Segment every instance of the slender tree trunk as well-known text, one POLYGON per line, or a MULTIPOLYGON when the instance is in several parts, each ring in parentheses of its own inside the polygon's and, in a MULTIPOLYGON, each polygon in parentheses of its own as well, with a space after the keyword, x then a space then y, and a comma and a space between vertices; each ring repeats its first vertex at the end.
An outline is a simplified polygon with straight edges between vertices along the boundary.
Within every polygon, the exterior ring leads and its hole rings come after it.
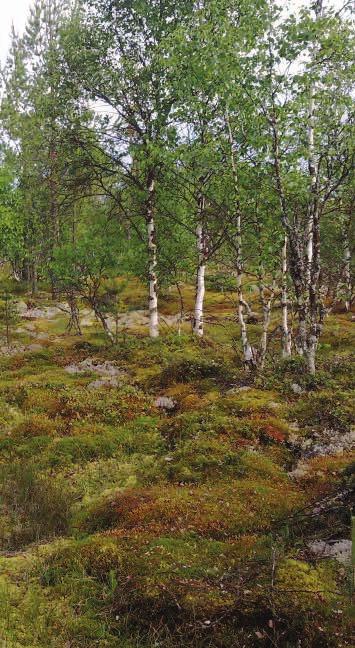
POLYGON ((68 303, 70 310, 70 316, 69 321, 67 326, 67 330, 69 333, 74 332, 74 334, 80 335, 82 334, 80 324, 80 320, 79 309, 77 303, 76 295, 70 292, 67 296, 68 303))
POLYGON ((146 209, 146 217, 148 248, 148 270, 149 292, 149 330, 151 339, 159 336, 158 300, 157 293, 157 276, 156 272, 157 262, 157 255, 156 236, 154 216, 155 184, 155 179, 154 172, 150 171, 148 175, 147 187, 148 195, 146 209))
POLYGON ((9 296, 7 292, 5 295, 5 312, 6 332, 6 338, 7 346, 10 347, 10 311, 9 296))
POLYGON ((91 300, 91 305, 93 309, 95 315, 97 319, 101 324, 104 331, 106 335, 113 345, 115 340, 115 339, 114 335, 110 329, 108 324, 107 319, 100 309, 96 299, 92 299, 94 300, 91 300))
POLYGON ((242 343, 243 359, 246 367, 251 368, 255 365, 255 361, 253 351, 248 339, 246 323, 244 317, 244 313, 242 283, 242 272, 237 270, 237 278, 236 276, 237 284, 238 306, 238 318, 240 326, 241 342, 242 343))
MULTIPOLYGON (((290 220, 283 184, 281 171, 280 148, 278 126, 274 106, 270 119, 270 123, 272 131, 274 160, 274 168, 277 191, 279 198, 281 213, 281 219, 285 234, 287 236, 290 261, 290 272, 294 287, 296 300, 295 305, 298 318, 298 334, 295 338, 297 352, 301 355, 305 354, 307 347, 307 325, 308 299, 306 281, 306 271, 304 265, 303 247, 300 235, 297 227, 290 220)), ((313 236, 312 238, 312 248, 313 246, 313 236)))
POLYGON ((50 157, 50 181, 49 185, 50 191, 50 209, 52 232, 53 242, 52 240, 53 247, 59 243, 60 239, 60 224, 59 217, 58 194, 57 164, 57 152, 54 143, 51 143, 49 155, 50 157))
POLYGON ((181 333, 181 328, 184 316, 184 302, 182 293, 179 281, 176 282, 176 287, 179 295, 180 307, 180 313, 178 323, 178 334, 180 337, 181 333))
POLYGON ((240 326, 240 332, 244 363, 246 367, 250 369, 254 368, 256 364, 254 354, 248 339, 247 328, 244 316, 244 306, 245 302, 243 296, 242 282, 243 272, 242 249, 242 218, 239 194, 239 189, 238 172, 234 154, 234 142, 228 113, 226 113, 226 124, 230 150, 230 157, 234 188, 236 228, 235 246, 236 256, 236 276, 238 303, 238 318, 240 326))
POLYGON ((316 208, 317 196, 317 165, 315 157, 314 140, 315 108, 315 88, 313 82, 310 89, 309 114, 308 141, 308 149, 309 155, 308 160, 308 164, 310 179, 310 187, 311 199, 308 210, 306 225, 306 283, 309 284, 311 279, 311 271, 313 256, 313 232, 314 210, 316 208))
POLYGON ((31 293, 33 297, 36 295, 37 291, 37 279, 38 281, 37 274, 37 267, 36 260, 33 260, 31 264, 30 272, 31 286, 31 293))
POLYGON ((291 346, 292 342, 291 338, 291 334, 288 323, 288 296, 287 275, 288 269, 287 258, 288 238, 285 233, 282 251, 282 291, 281 296, 282 318, 282 356, 286 358, 291 356, 291 346))
MULTIPOLYGON (((205 256, 205 246, 203 224, 201 219, 196 228, 196 239, 198 255, 198 263, 196 279, 196 290, 194 314, 193 331, 197 336, 202 337, 204 333, 203 319, 204 313, 205 278, 206 261, 205 256)), ((202 196, 199 199, 199 207, 200 217, 202 217, 204 206, 204 200, 202 196)))
MULTIPOLYGON (((319 203, 318 188, 319 163, 316 158, 315 151, 315 118, 316 110, 315 95, 316 91, 315 82, 312 80, 310 88, 309 121, 308 136, 308 165, 310 180, 310 199, 307 222, 306 235, 306 284, 308 291, 308 325, 306 335, 306 343, 305 352, 308 370, 311 375, 315 375, 315 361, 318 342, 322 328, 323 314, 324 310, 321 303, 320 283, 320 226, 321 208, 319 203)), ((315 20, 317 21, 322 13, 323 0, 317 0, 314 6, 315 12, 315 20)), ((315 46, 311 58, 315 61, 316 53, 315 46)))
POLYGON ((345 308, 348 313, 351 309, 353 292, 352 282, 351 263, 351 248, 349 238, 350 219, 349 222, 345 225, 343 235, 344 247, 343 260, 344 268, 343 272, 345 288, 345 308))
MULTIPOLYGON (((57 159, 57 153, 54 138, 54 124, 52 124, 52 136, 49 149, 49 156, 50 174, 49 183, 50 205, 49 204, 50 212, 50 225, 52 233, 51 242, 51 256, 53 256, 53 252, 56 246, 58 246, 60 241, 60 228, 59 215, 58 194, 57 159)), ((54 301, 58 296, 58 292, 54 276, 51 276, 51 296, 54 301)))
POLYGON ((262 267, 259 276, 259 292, 263 315, 262 324, 262 330, 260 342, 260 355, 258 359, 259 368, 263 369, 264 367, 266 357, 268 340, 268 334, 271 316, 271 307, 275 291, 275 281, 273 280, 272 288, 271 288, 269 296, 266 295, 265 278, 262 267))

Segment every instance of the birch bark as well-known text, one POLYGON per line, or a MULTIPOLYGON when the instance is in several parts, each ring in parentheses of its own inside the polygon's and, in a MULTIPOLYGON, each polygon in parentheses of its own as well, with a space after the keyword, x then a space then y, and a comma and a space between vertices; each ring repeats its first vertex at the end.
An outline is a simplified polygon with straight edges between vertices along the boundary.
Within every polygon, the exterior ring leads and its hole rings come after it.
POLYGON ((147 240, 148 244, 148 272, 149 294, 149 332, 151 338, 157 338, 159 335, 158 298, 157 293, 157 275, 156 271, 157 263, 157 256, 156 235, 154 213, 155 183, 154 171, 148 172, 147 189, 148 193, 146 213, 147 240))
POLYGON ((205 284, 206 256, 205 234, 203 224, 203 218, 205 206, 205 200, 203 195, 201 194, 198 199, 198 223, 196 229, 196 240, 198 256, 198 262, 196 278, 196 291, 194 315, 193 327, 193 331, 197 336, 202 337, 204 333, 204 306, 205 284))
POLYGON ((238 171, 234 153, 234 145, 233 136, 228 113, 226 113, 225 121, 227 129, 230 152, 230 157, 233 180, 234 188, 236 227, 235 247, 236 253, 236 276, 238 303, 238 318, 240 326, 240 331, 244 363, 247 367, 251 368, 255 366, 255 360, 252 347, 249 342, 248 338, 246 322, 244 316, 244 303, 242 283, 243 272, 242 249, 242 218, 239 193, 238 171))
POLYGON ((288 323, 288 294, 287 277, 288 267, 287 260, 288 238, 285 233, 282 251, 282 291, 281 296, 282 318, 282 356, 286 358, 291 356, 291 346, 292 342, 291 338, 291 334, 288 323))

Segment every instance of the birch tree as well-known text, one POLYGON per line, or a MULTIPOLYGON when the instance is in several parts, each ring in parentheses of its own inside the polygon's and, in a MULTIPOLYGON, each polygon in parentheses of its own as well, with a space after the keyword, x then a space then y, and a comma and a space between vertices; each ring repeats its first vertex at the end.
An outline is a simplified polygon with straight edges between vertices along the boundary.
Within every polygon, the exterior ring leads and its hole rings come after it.
POLYGON ((351 126, 351 101, 349 91, 349 56, 350 38, 347 23, 343 24, 339 17, 322 15, 322 2, 316 2, 314 17, 305 11, 298 22, 292 17, 282 30, 279 43, 271 36, 268 41, 266 83, 268 97, 262 105, 271 136, 271 155, 274 173, 275 187, 279 200, 281 221, 288 241, 289 267, 295 293, 298 321, 297 350, 305 358, 309 372, 314 374, 316 351, 326 312, 322 288, 322 259, 321 222, 330 204, 336 199, 342 186, 347 180, 351 167, 351 155, 349 135, 351 126), (298 67, 292 69, 291 62, 299 57, 298 67))
MULTIPOLYGON (((97 118, 95 126, 100 132, 101 147, 106 157, 106 170, 116 175, 117 185, 115 194, 118 206, 122 207, 123 189, 134 190, 140 201, 140 218, 144 220, 146 230, 147 280, 150 337, 159 336, 158 304, 158 283, 157 270, 158 256, 156 227, 157 217, 157 190, 161 171, 164 165, 164 148, 169 137, 171 124, 171 112, 174 99, 169 81, 169 71, 164 61, 164 43, 189 12, 192 3, 187 0, 178 2, 138 1, 127 3, 122 0, 113 3, 108 0, 87 0, 83 5, 80 26, 74 25, 72 42, 68 52, 71 71, 87 95, 100 104, 105 115, 101 121, 97 118)), ((136 221, 136 215, 126 211, 124 217, 136 221)))

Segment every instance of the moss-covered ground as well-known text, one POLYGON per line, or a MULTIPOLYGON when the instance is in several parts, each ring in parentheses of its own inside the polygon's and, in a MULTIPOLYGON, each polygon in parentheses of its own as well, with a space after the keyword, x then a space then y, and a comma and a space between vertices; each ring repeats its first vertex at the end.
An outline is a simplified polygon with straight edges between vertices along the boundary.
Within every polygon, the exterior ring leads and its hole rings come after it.
MULTIPOLYGON (((66 314, 20 321, 12 341, 18 351, 0 355, 0 641, 8 648, 151 648, 225 648, 236 647, 323 648, 350 646, 352 572, 350 564, 311 552, 313 541, 331 542, 350 538, 350 509, 354 458, 349 442, 343 448, 339 440, 349 437, 353 420, 351 347, 353 340, 351 314, 331 315, 327 321, 319 352, 319 368, 316 378, 307 377, 301 360, 279 361, 279 337, 274 334, 265 370, 256 376, 244 372, 237 346, 238 326, 233 317, 234 304, 229 294, 208 290, 206 337, 199 341, 192 337, 189 323, 185 323, 179 336, 175 326, 163 323, 161 338, 150 341, 139 319, 119 334, 118 345, 107 345, 98 325, 87 317, 82 337, 65 334, 66 314), (88 358, 117 368, 117 382, 92 385, 99 377, 95 371, 68 372, 67 366, 79 366, 88 358), (156 405, 159 395, 171 398, 174 408, 167 411, 156 405), (325 431, 334 445, 320 442, 325 431), (322 449, 311 451, 318 437, 322 449)), ((144 309, 144 291, 134 283, 127 288, 125 303, 127 310, 144 309)), ((178 311, 178 299, 173 290, 161 299, 163 315, 167 318, 178 311)), ((51 305, 46 293, 33 300, 38 308, 51 305)), ((186 309, 192 305, 193 289, 185 286, 186 309)), ((258 323, 251 325, 251 337, 258 335, 258 323)), ((281 315, 275 311, 272 329, 281 315)))

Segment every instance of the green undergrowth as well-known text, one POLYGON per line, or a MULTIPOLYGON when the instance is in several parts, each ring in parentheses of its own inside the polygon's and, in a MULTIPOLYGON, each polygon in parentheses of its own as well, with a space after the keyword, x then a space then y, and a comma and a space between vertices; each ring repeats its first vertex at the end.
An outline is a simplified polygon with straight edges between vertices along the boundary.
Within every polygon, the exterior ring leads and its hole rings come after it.
MULTIPOLYGON (((186 324, 181 335, 168 329, 159 340, 149 340, 143 331, 122 332, 117 345, 109 345, 96 325, 87 327, 82 338, 65 335, 65 317, 35 321, 36 331, 49 333, 40 351, 0 356, 0 638, 8 648, 243 648, 298 648, 333 648, 349 646, 349 568, 332 560, 312 555, 308 544, 314 540, 348 538, 354 458, 350 452, 306 458, 307 467, 296 479, 291 473, 302 456, 294 437, 307 442, 326 429, 337 437, 350 432, 353 422, 351 344, 353 335, 348 317, 331 315, 326 326, 319 353, 319 371, 314 379, 306 375, 303 359, 279 360, 274 338, 264 371, 257 375, 245 373, 235 346, 238 325, 222 326, 224 317, 232 313, 225 277, 217 277, 207 298, 207 311, 215 323, 207 324, 205 340, 192 339, 186 324), (89 359, 116 364, 123 371, 116 386, 89 387, 98 377, 94 371, 69 374, 65 367, 89 359), (157 408, 156 399, 162 396, 172 399, 172 409, 157 408)), ((144 308, 142 286, 131 284, 122 297, 127 309, 144 308)), ((175 312, 175 290, 162 297, 162 311, 167 315, 175 312)), ((45 293, 35 305, 52 305, 45 293)), ((186 287, 187 304, 192 304, 193 288, 186 287)), ((260 323, 252 324, 252 335, 259 333, 260 323)))

